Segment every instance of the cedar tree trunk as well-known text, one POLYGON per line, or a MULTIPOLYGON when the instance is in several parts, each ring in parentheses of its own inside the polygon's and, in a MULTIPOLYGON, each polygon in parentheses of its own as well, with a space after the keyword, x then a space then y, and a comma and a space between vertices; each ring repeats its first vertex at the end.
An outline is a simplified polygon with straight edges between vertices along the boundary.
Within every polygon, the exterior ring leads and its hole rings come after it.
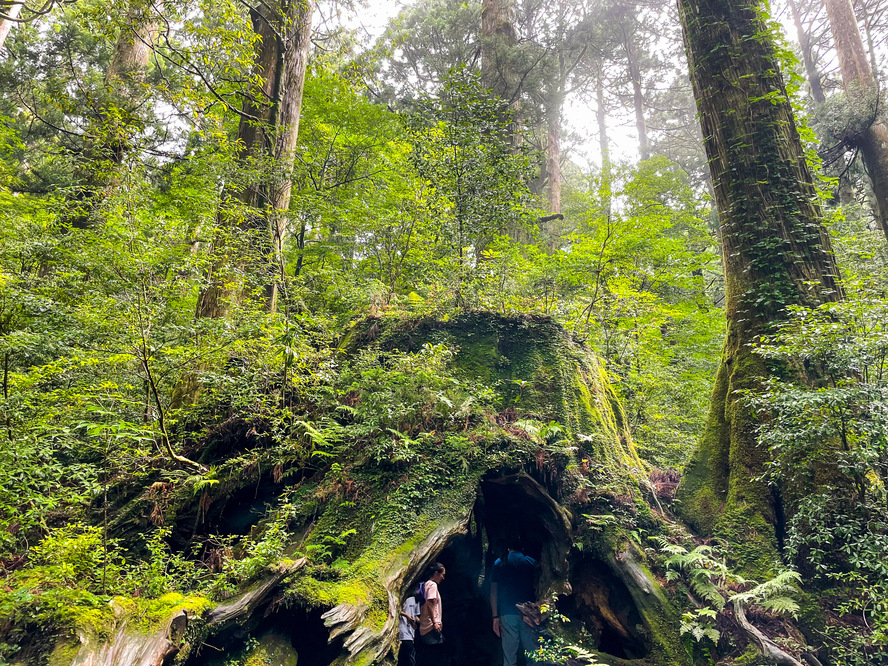
POLYGON ((482 80, 484 87, 490 89, 494 95, 510 102, 516 94, 514 73, 510 61, 511 56, 510 51, 517 41, 513 18, 514 10, 514 0, 483 0, 482 11, 481 54, 482 80))
MULTIPOLYGON (((310 42, 313 0, 282 0, 276 3, 261 5, 261 9, 252 11, 253 27, 259 37, 254 72, 264 82, 252 99, 245 102, 238 130, 239 160, 263 156, 271 158, 274 173, 267 180, 227 194, 257 211, 245 222, 235 223, 221 211, 218 220, 222 232, 214 242, 216 252, 222 250, 226 233, 235 233, 239 230, 252 231, 261 226, 267 230, 268 241, 258 258, 260 270, 267 274, 266 287, 266 305, 273 312, 277 306, 278 286, 284 277, 282 251, 292 187, 292 177, 310 42)), ((224 314, 231 299, 237 297, 237 288, 231 277, 230 263, 221 256, 210 270, 208 285, 198 297, 197 316, 218 317, 224 314)))
POLYGON ((2 49, 14 23, 16 22, 21 12, 23 6, 23 2, 12 3, 6 2, 0 2, 0 12, 5 18, 0 21, 0 49, 2 49))
POLYGON ((769 370, 748 346, 783 317, 787 305, 813 306, 843 296, 828 235, 822 224, 812 177, 804 155, 772 43, 756 0, 678 0, 692 82, 713 180, 722 233, 726 292, 727 338, 711 401, 710 414, 702 440, 680 483, 678 495, 683 515, 700 532, 723 537, 735 546, 734 557, 746 570, 768 571, 775 565, 781 508, 766 483, 755 479, 761 475, 770 453, 756 444, 757 419, 737 392, 757 388, 769 370))

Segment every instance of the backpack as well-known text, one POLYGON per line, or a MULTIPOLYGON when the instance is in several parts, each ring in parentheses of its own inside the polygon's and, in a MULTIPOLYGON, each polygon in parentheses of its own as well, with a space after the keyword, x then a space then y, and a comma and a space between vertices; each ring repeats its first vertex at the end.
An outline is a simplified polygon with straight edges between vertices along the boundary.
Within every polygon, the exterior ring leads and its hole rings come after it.
POLYGON ((426 601, 425 592, 425 582, 420 582, 418 586, 417 590, 414 596, 421 607, 426 601))

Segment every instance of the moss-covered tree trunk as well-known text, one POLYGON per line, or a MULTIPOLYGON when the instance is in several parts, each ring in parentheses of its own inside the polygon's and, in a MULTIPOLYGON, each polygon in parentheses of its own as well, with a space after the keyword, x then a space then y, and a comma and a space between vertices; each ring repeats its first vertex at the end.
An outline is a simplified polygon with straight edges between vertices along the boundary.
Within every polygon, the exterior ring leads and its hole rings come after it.
MULTIPOLYGON (((257 37, 254 72, 263 84, 244 104, 238 128, 239 160, 245 162, 251 158, 268 158, 274 172, 262 182, 252 182, 241 190, 229 194, 247 206, 257 209, 256 214, 239 226, 249 228, 256 225, 267 226, 269 243, 263 249, 260 265, 274 274, 265 279, 268 310, 276 309, 277 291, 283 269, 281 253, 286 229, 286 212, 290 205, 293 169, 309 50, 314 0, 284 0, 274 3, 264 3, 250 12, 257 37)), ((216 317, 223 315, 234 291, 231 265, 221 257, 211 268, 207 286, 199 295, 197 316, 216 317)), ((224 213, 220 213, 219 225, 223 232, 213 241, 220 252, 227 234, 239 232, 239 227, 224 213)))
POLYGON ((684 516, 703 533, 726 536, 735 548, 734 556, 749 568, 769 568, 776 553, 779 509, 767 484, 757 480, 768 458, 768 451, 756 445, 756 419, 737 392, 757 387, 769 372, 762 360, 753 353, 749 345, 784 316, 784 309, 793 304, 812 305, 840 298, 842 292, 829 238, 821 222, 812 176, 805 159, 770 36, 758 3, 753 0, 678 0, 691 76, 702 125, 722 231, 726 289, 727 338, 712 397, 710 415, 701 443, 680 484, 678 495, 684 516))

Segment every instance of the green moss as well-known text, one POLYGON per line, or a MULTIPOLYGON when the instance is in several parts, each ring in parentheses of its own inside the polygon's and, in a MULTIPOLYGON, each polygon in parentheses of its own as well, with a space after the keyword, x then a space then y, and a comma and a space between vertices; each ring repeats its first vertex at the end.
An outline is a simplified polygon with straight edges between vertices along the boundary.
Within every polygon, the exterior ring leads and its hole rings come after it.
POLYGON ((744 653, 733 661, 734 666, 773 666, 778 663, 773 660, 765 658, 757 649, 754 645, 749 645, 744 653))
POLYGON ((187 611, 190 617, 199 617, 213 608, 215 604, 205 597, 197 595, 186 596, 177 592, 170 592, 156 599, 120 597, 115 597, 112 603, 122 610, 123 617, 135 619, 131 626, 141 632, 149 633, 158 629, 175 615, 183 611, 187 611))
POLYGON ((708 422, 699 446, 681 481, 676 495, 681 516, 703 535, 718 537, 731 547, 730 556, 737 568, 753 578, 772 574, 778 558, 773 498, 766 482, 760 480, 769 456, 767 449, 757 444, 758 418, 745 403, 740 392, 756 387, 767 372, 762 359, 751 352, 747 347, 739 345, 737 333, 729 333, 722 364, 717 374, 708 422))
POLYGON ((247 651, 242 666, 297 666, 298 660, 298 655, 287 638, 270 632, 260 636, 256 645, 247 651))
POLYGON ((111 607, 106 605, 96 608, 86 608, 75 606, 70 607, 63 612, 68 625, 100 639, 109 638, 115 625, 116 619, 111 607))
POLYGON ((78 654, 80 649, 80 643, 66 643, 57 644, 47 659, 47 666, 71 666, 78 654))

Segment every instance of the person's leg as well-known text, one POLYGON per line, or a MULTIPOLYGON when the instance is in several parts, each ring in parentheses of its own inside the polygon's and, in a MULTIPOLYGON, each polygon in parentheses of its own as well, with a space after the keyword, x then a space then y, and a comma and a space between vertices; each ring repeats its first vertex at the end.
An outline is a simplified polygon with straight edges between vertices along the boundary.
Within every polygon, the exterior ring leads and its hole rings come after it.
POLYGON ((518 615, 502 615, 500 618, 500 630, 503 652, 503 666, 516 666, 520 639, 520 625, 524 623, 518 615))
MULTIPOLYGON (((526 652, 531 653, 535 652, 539 648, 538 637, 535 631, 525 623, 522 618, 520 623, 519 632, 519 640, 521 649, 526 652)), ((536 663, 536 661, 531 655, 527 660, 527 664, 536 663)))
POLYGON ((398 656, 398 666, 416 666, 416 655, 414 641, 406 640, 401 640, 398 656))

